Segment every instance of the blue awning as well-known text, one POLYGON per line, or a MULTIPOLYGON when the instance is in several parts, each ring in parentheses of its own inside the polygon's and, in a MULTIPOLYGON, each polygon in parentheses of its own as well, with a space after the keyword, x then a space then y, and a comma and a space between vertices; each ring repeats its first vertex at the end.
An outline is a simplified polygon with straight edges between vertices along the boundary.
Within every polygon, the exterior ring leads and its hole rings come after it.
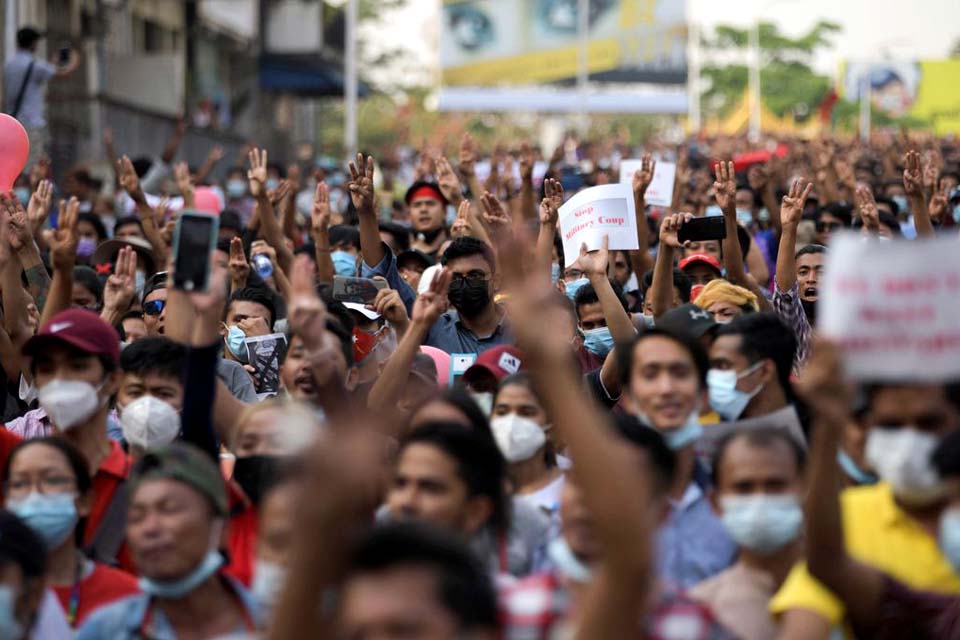
MULTIPOLYGON (((262 90, 316 97, 335 97, 342 96, 344 92, 344 76, 341 62, 313 56, 295 56, 271 54, 264 54, 259 58, 259 83, 262 90)), ((360 96, 367 96, 370 91, 368 86, 360 82, 358 90, 360 96)))

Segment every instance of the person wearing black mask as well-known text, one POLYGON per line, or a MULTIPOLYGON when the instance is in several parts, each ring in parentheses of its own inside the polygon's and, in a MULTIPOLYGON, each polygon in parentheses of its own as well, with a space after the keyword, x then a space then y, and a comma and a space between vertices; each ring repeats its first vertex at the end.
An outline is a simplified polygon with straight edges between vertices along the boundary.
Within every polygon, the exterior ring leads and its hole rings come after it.
POLYGON ((495 271, 495 259, 492 249, 485 243, 473 237, 462 237, 454 240, 443 254, 441 262, 450 275, 447 297, 451 306, 455 309, 441 314, 429 330, 423 344, 436 347, 451 354, 477 354, 499 345, 513 343, 513 339, 505 325, 505 310, 494 302, 493 297, 499 286, 499 277, 495 271))

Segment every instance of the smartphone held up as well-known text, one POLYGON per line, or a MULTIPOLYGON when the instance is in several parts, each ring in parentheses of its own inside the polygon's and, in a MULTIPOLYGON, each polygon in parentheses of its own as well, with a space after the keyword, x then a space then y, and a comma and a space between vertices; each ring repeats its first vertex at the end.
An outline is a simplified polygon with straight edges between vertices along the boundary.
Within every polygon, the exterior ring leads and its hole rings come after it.
POLYGON ((178 218, 173 240, 174 288, 189 292, 208 290, 210 275, 210 257, 216 246, 219 230, 219 218, 206 213, 194 210, 184 210, 178 218))

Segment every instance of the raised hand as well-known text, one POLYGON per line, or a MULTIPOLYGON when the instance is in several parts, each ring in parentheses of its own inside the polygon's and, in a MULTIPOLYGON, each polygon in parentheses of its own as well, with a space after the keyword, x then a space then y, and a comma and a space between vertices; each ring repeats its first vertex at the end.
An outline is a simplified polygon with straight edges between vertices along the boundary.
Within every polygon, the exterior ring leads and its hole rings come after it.
MULTIPOLYGON (((10 232, 8 237, 11 250, 19 252, 34 245, 33 230, 29 221, 28 215, 19 200, 10 201, 6 197, 4 204, 8 215, 10 232)), ((31 197, 31 204, 36 195, 31 197)))
POLYGON ((939 182, 939 189, 934 191, 928 203, 928 208, 931 219, 937 222, 942 222, 942 219, 947 210, 949 199, 949 187, 946 180, 941 179, 939 182))
POLYGON ((534 160, 534 156, 533 151, 528 142, 523 141, 520 148, 519 163, 521 181, 525 183, 532 183, 533 178, 534 160))
POLYGON ((609 236, 604 235, 601 248, 589 253, 586 243, 581 244, 579 256, 575 264, 579 265, 581 270, 589 279, 593 280, 597 278, 606 278, 609 261, 609 236))
POLYGON ((376 298, 371 305, 367 305, 382 316, 394 326, 403 326, 407 324, 409 320, 407 315, 406 308, 397 290, 386 288, 378 291, 376 298))
POLYGON ((942 159, 938 151, 928 151, 923 157, 922 176, 923 174, 923 183, 926 193, 931 194, 935 191, 938 185, 942 163, 942 159))
POLYGON ((29 175, 29 183, 32 191, 36 191, 41 181, 47 179, 49 175, 50 165, 50 157, 43 153, 31 167, 29 175))
POLYGON ((694 216, 690 213, 681 213, 667 216, 662 220, 659 232, 659 238, 662 246, 678 249, 689 243, 689 241, 683 244, 679 243, 678 235, 679 229, 686 223, 693 220, 694 216))
POLYGON ((374 205, 374 160, 372 156, 364 157, 362 153, 358 153, 356 163, 349 162, 350 180, 347 185, 354 206, 359 213, 371 214, 375 212, 374 205))
POLYGON ((848 161, 839 159, 834 162, 834 169, 840 184, 853 188, 856 183, 855 175, 853 167, 848 161))
POLYGON ((20 248, 15 244, 17 241, 17 233, 13 226, 13 218, 18 211, 23 212, 22 205, 16 196, 13 192, 5 193, 0 191, 0 272, 9 262, 13 251, 17 251, 20 248))
POLYGON ((72 270, 76 262, 76 251, 79 238, 77 228, 78 224, 79 202, 76 197, 71 197, 69 201, 61 200, 59 205, 58 226, 56 230, 45 230, 43 236, 46 243, 50 250, 51 258, 54 268, 63 271, 72 270))
POLYGON ((557 225, 559 216, 559 209, 563 203, 564 193, 562 185, 558 180, 550 178, 544 180, 544 197, 540 205, 539 213, 540 225, 555 229, 557 225))
POLYGON ((411 321, 416 324, 426 327, 432 326, 439 316, 446 311, 448 303, 447 294, 452 277, 451 272, 445 268, 435 275, 427 291, 417 296, 413 305, 411 321))
POLYGON ((140 182, 132 163, 128 156, 124 154, 117 162, 117 174, 121 185, 135 203, 140 204, 147 202, 141 187, 140 182))
POLYGON ((459 148, 459 169, 462 176, 467 177, 475 176, 475 165, 478 154, 476 142, 469 133, 464 133, 461 138, 459 148))
POLYGON ((801 219, 806 200, 812 189, 813 183, 804 184, 802 180, 799 179, 794 181, 788 193, 783 196, 781 204, 781 223, 784 225, 797 225, 801 219))
POLYGON ((903 182, 905 191, 907 196, 916 197, 923 197, 923 178, 919 153, 914 150, 910 150, 905 154, 904 161, 903 182))
POLYGON ((483 208, 483 220, 493 233, 497 233, 504 231, 510 228, 511 218, 497 198, 489 192, 485 192, 481 198, 481 204, 483 208))
POLYGON ((736 207, 736 191, 737 189, 734 162, 730 161, 725 162, 721 161, 716 164, 715 171, 716 180, 714 183, 715 198, 719 207, 724 211, 735 211, 736 207))
POLYGON ((651 154, 645 153, 641 159, 641 168, 635 172, 632 181, 633 192, 636 198, 643 198, 645 193, 652 181, 655 170, 656 161, 652 160, 651 154))
POLYGON ((317 185, 311 211, 311 234, 316 242, 317 237, 327 238, 329 230, 330 217, 331 215, 329 189, 325 182, 319 182, 317 185))
POLYGON ((471 227, 469 213, 471 203, 464 199, 459 205, 456 218, 451 226, 451 236, 456 238, 470 236, 471 234, 471 227))
POLYGON ((290 276, 290 298, 287 304, 289 326, 292 333, 300 337, 308 351, 317 351, 323 348, 327 310, 317 293, 315 286, 314 266, 309 257, 300 254, 294 262, 290 276))
POLYGON ((136 291, 136 279, 137 255, 133 247, 125 246, 118 251, 115 261, 113 273, 109 277, 104 288, 103 297, 104 308, 118 313, 122 313, 129 308, 136 291))
POLYGON ((195 203, 195 192, 192 178, 190 174, 189 167, 186 162, 178 162, 174 169, 175 180, 179 191, 184 200, 184 208, 193 208, 195 203))
POLYGON ((247 174, 250 192, 255 199, 262 194, 266 194, 265 184, 267 179, 267 149, 262 149, 252 148, 248 154, 249 169, 247 174))
POLYGON ((446 157, 440 156, 435 161, 437 173, 437 177, 438 185, 440 189, 447 201, 456 206, 463 200, 462 189, 460 181, 446 157))
POLYGON ((854 194, 854 198, 857 209, 864 226, 864 229, 875 232, 879 229, 879 215, 875 200, 871 190, 868 186, 860 184, 856 188, 854 194))
POLYGON ((287 180, 281 180, 276 188, 268 192, 267 196, 270 201, 272 206, 276 208, 285 198, 293 194, 294 192, 292 184, 287 180))
POLYGON ((799 380, 795 387, 798 395, 805 400, 813 413, 825 419, 825 425, 844 425, 849 417, 854 397, 854 390, 844 377, 841 352, 836 345, 822 338, 814 338, 811 355, 799 380))
POLYGON ((245 255, 242 239, 238 236, 231 239, 230 245, 228 266, 232 289, 235 290, 245 287, 249 276, 250 267, 245 255))

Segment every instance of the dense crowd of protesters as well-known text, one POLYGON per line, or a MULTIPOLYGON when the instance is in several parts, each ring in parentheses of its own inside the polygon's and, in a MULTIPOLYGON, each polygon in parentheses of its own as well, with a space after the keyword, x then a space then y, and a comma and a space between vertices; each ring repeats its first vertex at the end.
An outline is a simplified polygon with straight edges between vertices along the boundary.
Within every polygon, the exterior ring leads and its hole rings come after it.
POLYGON ((853 384, 844 376, 843 350, 815 334, 818 299, 832 236, 843 229, 898 243, 958 232, 960 145, 921 132, 877 133, 868 144, 844 138, 692 138, 684 143, 567 139, 549 157, 527 142, 481 149, 467 133, 444 149, 360 154, 349 164, 274 165, 266 149, 252 148, 230 168, 217 148, 200 168, 176 162, 182 127, 159 156, 130 159, 109 135, 103 142, 115 173, 102 184, 81 164, 56 185, 42 156, 0 200, 0 368, 4 377, 0 447, 4 508, 0 513, 0 637, 5 638, 504 638, 956 638, 960 630, 960 390, 956 381, 853 384), (639 250, 583 249, 568 268, 558 230, 558 209, 578 189, 617 181, 621 159, 644 158, 632 180, 639 250), (204 208, 220 222, 206 289, 192 292, 175 286, 173 239, 181 212, 204 208), (671 206, 644 203, 658 160, 678 163, 671 206), (727 229, 724 240, 679 241, 684 224, 717 215, 727 229), (333 282, 338 276, 372 279, 377 293, 366 302, 343 302, 333 282))

